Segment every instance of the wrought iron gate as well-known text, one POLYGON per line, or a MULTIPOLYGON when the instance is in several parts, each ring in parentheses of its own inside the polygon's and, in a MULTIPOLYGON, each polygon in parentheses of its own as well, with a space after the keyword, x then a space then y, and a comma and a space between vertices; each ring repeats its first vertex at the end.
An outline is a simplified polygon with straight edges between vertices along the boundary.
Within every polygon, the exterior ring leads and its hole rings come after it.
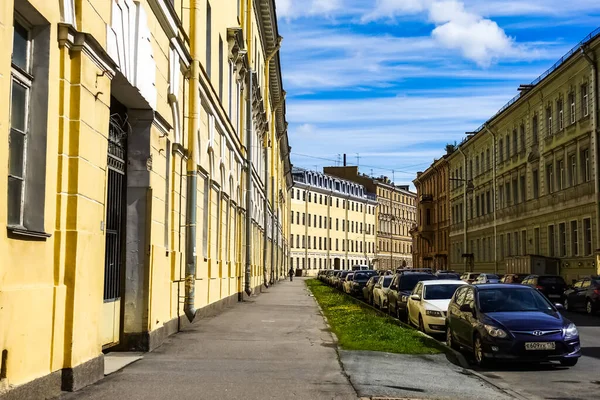
POLYGON ((121 269, 123 262, 123 250, 122 245, 124 221, 125 179, 125 167, 127 128, 128 124, 119 114, 111 116, 109 129, 107 165, 108 169, 107 180, 107 190, 105 232, 106 237, 105 260, 104 293, 104 301, 107 302, 119 299, 121 295, 121 269))

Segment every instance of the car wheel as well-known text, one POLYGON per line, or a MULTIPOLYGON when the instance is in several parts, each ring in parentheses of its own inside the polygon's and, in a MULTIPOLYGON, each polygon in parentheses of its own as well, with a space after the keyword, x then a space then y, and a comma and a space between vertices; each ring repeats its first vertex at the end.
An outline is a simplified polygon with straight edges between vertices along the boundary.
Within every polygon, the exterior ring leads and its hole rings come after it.
POLYGON ((569 303, 568 298, 565 298, 563 302, 564 309, 567 311, 569 311, 569 303))
POLYGON ((447 346, 455 350, 457 350, 460 348, 459 347, 455 342, 453 338, 453 334, 451 329, 449 325, 446 330, 446 342, 447 346))
POLYGON ((426 333, 425 330, 423 319, 421 315, 419 315, 419 330, 424 333, 426 333))
POLYGON ((478 366, 484 367, 489 363, 484 353, 482 341, 480 336, 476 335, 474 338, 473 345, 473 354, 475 361, 478 366))
POLYGON ((586 302, 586 313, 590 315, 595 314, 596 311, 594 306, 591 300, 589 298, 586 302))

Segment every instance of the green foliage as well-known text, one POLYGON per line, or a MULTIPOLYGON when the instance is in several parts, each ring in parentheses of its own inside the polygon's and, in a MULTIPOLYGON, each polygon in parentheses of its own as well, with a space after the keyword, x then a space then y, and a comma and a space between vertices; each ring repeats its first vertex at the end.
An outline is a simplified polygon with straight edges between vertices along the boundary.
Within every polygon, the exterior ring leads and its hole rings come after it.
POLYGON ((346 350, 366 350, 405 354, 437 354, 442 352, 442 348, 439 343, 422 335, 418 331, 404 327, 396 320, 388 316, 385 316, 361 302, 334 289, 315 279, 305 281, 322 309, 333 331, 338 338, 340 346, 346 350))

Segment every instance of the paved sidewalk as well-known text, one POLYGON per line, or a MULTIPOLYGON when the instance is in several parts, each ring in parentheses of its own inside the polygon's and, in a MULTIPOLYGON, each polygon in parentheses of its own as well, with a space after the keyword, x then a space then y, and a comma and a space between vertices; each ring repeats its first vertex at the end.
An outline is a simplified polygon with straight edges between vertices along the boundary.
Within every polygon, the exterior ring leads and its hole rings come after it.
POLYGON ((109 400, 119 399, 136 400, 190 399, 249 400, 257 399, 356 400, 357 395, 342 372, 332 340, 314 299, 308 295, 303 279, 296 279, 292 282, 282 282, 244 303, 240 303, 217 316, 201 320, 170 338, 159 349, 144 355, 143 359, 81 391, 64 395, 62 399, 80 399, 109 400))

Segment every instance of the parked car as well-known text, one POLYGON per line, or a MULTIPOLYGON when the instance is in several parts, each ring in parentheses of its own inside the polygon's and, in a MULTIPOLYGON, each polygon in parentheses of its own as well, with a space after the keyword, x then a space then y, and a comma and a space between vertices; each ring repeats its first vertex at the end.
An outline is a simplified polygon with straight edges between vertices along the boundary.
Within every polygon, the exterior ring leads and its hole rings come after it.
POLYGON ((373 293, 374 287, 378 280, 379 280, 379 276, 372 276, 367 282, 365 286, 362 290, 363 290, 363 299, 369 304, 373 304, 373 293))
POLYGON ((351 267, 352 271, 366 271, 372 269, 367 265, 355 265, 351 267))
POLYGON ((472 284, 478 277, 481 273, 477 272, 468 272, 466 273, 465 273, 459 278, 463 281, 467 283, 472 284))
POLYGON ((546 361, 555 360, 566 366, 574 366, 581 355, 579 335, 576 326, 558 311, 563 308, 561 304, 554 305, 544 296, 539 291, 525 285, 490 284, 466 286, 458 288, 448 306, 447 323, 447 344, 456 349, 462 346, 472 351, 476 363, 483 366, 492 360, 546 361))
POLYGON ((454 273, 439 273, 439 270, 437 274, 436 272, 436 278, 440 280, 460 280, 461 276, 460 274, 454 273))
POLYGON ((387 297, 391 283, 394 277, 390 275, 380 276, 378 280, 374 287, 373 292, 373 305, 382 309, 387 309, 388 299, 387 297))
POLYGON ((441 333, 445 332, 446 326, 445 320, 449 302, 457 289, 466 283, 460 280, 430 280, 428 281, 422 281, 417 284, 409 297, 407 306, 409 323, 419 327, 420 330, 427 333, 441 333))
POLYGON ((365 286, 368 280, 372 277, 377 275, 376 271, 372 270, 366 270, 364 271, 355 271, 351 283, 349 283, 349 289, 348 293, 354 296, 362 296, 362 290, 365 286))
POLYGON ((419 281, 432 280, 436 279, 435 275, 427 273, 403 272, 395 275, 390 286, 388 294, 388 313, 397 317, 397 318, 406 320, 407 316, 406 309, 408 298, 414 288, 419 281))
POLYGON ((573 286, 565 291, 563 295, 563 305, 566 310, 584 310, 589 314, 595 314, 600 308, 600 276, 595 276, 590 278, 585 278, 575 282, 573 286))
POLYGON ((497 275, 493 274, 492 274, 483 273, 479 275, 475 281, 473 281, 473 284, 480 284, 495 283, 499 283, 500 279, 497 275))
POLYGON ((334 280, 334 287, 338 289, 343 291, 343 281, 344 283, 346 276, 351 272, 347 270, 342 270, 336 277, 334 280))
POLYGON ((567 284, 561 276, 555 275, 529 275, 522 281, 522 285, 530 286, 537 289, 548 298, 551 300, 561 302, 565 291, 567 288, 567 284))
POLYGON ((504 283, 519 284, 529 275, 527 274, 505 274, 500 281, 500 283, 504 283))
POLYGON ((354 272, 351 272, 347 274, 343 280, 342 285, 342 289, 345 293, 350 294, 351 292, 352 284, 353 282, 354 272))

